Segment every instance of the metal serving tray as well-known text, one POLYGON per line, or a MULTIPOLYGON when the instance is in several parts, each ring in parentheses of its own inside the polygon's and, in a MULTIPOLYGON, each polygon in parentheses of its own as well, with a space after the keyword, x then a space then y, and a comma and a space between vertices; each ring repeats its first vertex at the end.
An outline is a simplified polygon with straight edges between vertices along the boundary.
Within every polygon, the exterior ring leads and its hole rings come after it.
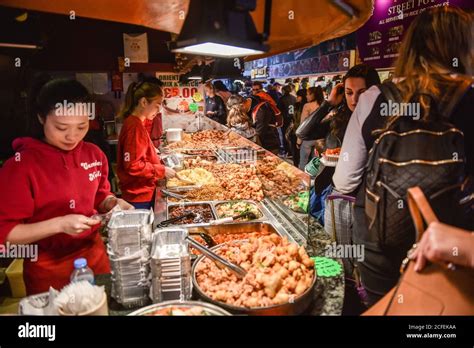
MULTIPOLYGON (((176 202, 168 202, 167 207, 166 218, 169 219, 171 218, 170 213, 170 208, 177 206, 181 207, 183 206, 204 205, 202 204, 208 205, 210 206, 212 215, 213 215, 215 221, 216 218, 217 220, 217 214, 215 210, 215 208, 212 201, 199 201, 197 202, 180 202, 182 203, 176 202)), ((180 224, 170 225, 173 226, 187 226, 185 227, 194 226, 202 226, 211 225, 209 224, 211 223, 207 222, 206 223, 190 224, 180 224)))
POLYGON ((220 234, 235 234, 242 233, 259 232, 266 231, 271 233, 275 233, 283 237, 287 237, 290 242, 295 243, 295 241, 279 224, 275 225, 269 222, 260 221, 260 222, 251 221, 247 222, 243 222, 239 223, 216 225, 196 226, 188 226, 187 228, 189 235, 204 233, 210 235, 211 237, 220 234))
POLYGON ((213 206, 216 213, 216 217, 217 219, 221 219, 218 214, 217 207, 218 206, 222 204, 236 202, 234 203, 240 202, 244 202, 253 205, 259 210, 262 215, 262 217, 261 218, 248 221, 239 221, 239 220, 227 223, 226 224, 238 223, 253 222, 268 221, 269 217, 270 216, 268 211, 263 205, 258 202, 251 200, 247 200, 241 199, 243 200, 229 200, 215 201, 211 201, 213 206))

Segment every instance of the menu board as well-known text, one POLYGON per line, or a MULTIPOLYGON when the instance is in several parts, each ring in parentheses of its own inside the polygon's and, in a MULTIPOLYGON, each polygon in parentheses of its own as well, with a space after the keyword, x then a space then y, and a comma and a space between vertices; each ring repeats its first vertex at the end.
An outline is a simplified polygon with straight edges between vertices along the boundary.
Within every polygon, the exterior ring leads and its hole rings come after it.
POLYGON ((196 87, 181 86, 179 87, 164 87, 164 98, 163 109, 165 113, 169 115, 178 114, 193 114, 199 111, 204 112, 204 101, 202 92, 202 88, 196 87))
POLYGON ((180 84, 179 81, 179 75, 171 73, 160 73, 159 71, 156 75, 164 84, 163 89, 164 93, 163 114, 167 116, 180 115, 194 115, 197 111, 204 112, 204 97, 202 85, 197 82, 192 82, 186 85, 180 84))
POLYGON ((375 68, 388 68, 393 66, 396 59, 405 33, 411 23, 418 14, 432 7, 441 6, 456 6, 462 8, 474 8, 474 1, 470 0, 375 0, 373 15, 370 18, 357 32, 357 44, 361 60, 375 68))

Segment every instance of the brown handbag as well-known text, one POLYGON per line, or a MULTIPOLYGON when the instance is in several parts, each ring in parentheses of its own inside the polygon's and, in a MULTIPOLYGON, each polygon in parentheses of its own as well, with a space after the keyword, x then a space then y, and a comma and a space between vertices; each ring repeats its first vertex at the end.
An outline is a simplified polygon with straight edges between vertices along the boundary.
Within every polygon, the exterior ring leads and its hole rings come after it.
MULTIPOLYGON (((406 259, 402 265, 402 274, 397 285, 378 302, 364 313, 363 316, 378 315, 474 315, 474 270, 463 267, 456 266, 456 269, 452 270, 437 264, 430 263, 420 272, 414 271, 414 263, 406 259)), ((429 224, 438 220, 423 192, 418 186, 408 190, 408 199, 409 209, 414 222, 417 233, 417 240, 419 241, 424 231, 424 221, 429 224)))

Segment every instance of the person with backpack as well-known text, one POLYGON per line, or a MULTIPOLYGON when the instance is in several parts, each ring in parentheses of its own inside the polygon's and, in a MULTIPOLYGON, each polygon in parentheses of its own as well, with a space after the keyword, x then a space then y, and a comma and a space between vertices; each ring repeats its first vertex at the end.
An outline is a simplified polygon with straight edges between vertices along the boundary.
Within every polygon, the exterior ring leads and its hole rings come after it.
POLYGON ((258 137, 259 142, 263 148, 275 154, 279 154, 280 142, 277 127, 279 125, 273 110, 269 103, 253 95, 251 98, 246 99, 244 110, 249 114, 258 137))
MULTIPOLYGON (((268 93, 263 90, 263 85, 260 81, 255 81, 252 86, 252 95, 259 98, 261 101, 266 103, 271 109, 274 114, 279 120, 280 121, 277 121, 282 123, 283 119, 282 117, 281 110, 278 109, 277 103, 268 93)), ((281 125, 278 126, 281 127, 281 125)))
POLYGON ((473 195, 467 180, 474 174, 474 119, 472 115, 474 92, 472 86, 472 59, 473 45, 472 16, 460 9, 444 6, 425 11, 414 20, 407 32, 400 50, 394 76, 396 84, 388 83, 372 87, 362 94, 348 125, 342 146, 340 159, 337 165, 333 179, 336 189, 343 194, 357 194, 354 212, 353 243, 364 245, 364 260, 358 263, 362 283, 368 295, 369 304, 374 304, 398 282, 400 265, 416 238, 407 203, 407 189, 418 185, 427 197, 437 216, 444 223, 469 230, 473 230, 473 195))

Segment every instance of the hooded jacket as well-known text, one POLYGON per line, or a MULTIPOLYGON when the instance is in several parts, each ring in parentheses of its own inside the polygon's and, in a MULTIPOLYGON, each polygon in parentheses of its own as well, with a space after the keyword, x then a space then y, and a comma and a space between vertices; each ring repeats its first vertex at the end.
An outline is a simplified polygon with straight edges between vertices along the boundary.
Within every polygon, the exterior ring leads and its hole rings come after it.
MULTIPOLYGON (((79 214, 91 216, 97 212, 97 208, 107 196, 111 195, 108 179, 108 162, 103 152, 93 144, 81 141, 72 151, 64 151, 37 139, 25 137, 14 140, 13 145, 15 155, 7 161, 0 170, 0 190, 2 197, 0 201, 0 244, 5 244, 8 234, 17 224, 29 224, 71 214, 79 214)), ((73 236, 65 233, 59 233, 35 242, 38 247, 38 261, 25 259, 24 268, 25 283, 29 294, 48 290, 49 286, 60 288, 68 283, 70 274, 73 270, 73 262, 76 257, 86 257, 90 268, 96 273, 108 273, 110 269, 104 246, 97 231, 99 226, 73 236)))

